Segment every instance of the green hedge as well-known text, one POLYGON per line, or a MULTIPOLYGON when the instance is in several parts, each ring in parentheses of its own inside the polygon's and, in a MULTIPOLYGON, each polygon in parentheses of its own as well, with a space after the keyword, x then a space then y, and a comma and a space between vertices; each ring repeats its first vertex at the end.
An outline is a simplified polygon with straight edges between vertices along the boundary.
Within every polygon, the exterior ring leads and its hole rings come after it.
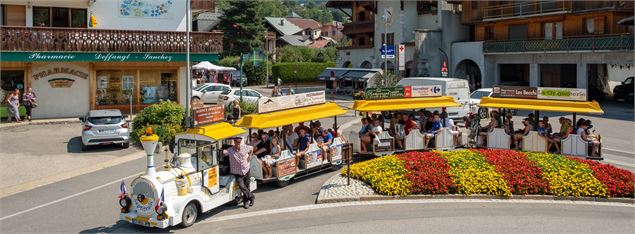
POLYGON ((272 66, 272 72, 273 78, 280 78, 285 83, 292 83, 296 82, 294 71, 295 69, 295 65, 297 64, 298 67, 297 82, 313 82, 317 81, 318 75, 322 72, 328 67, 335 67, 335 63, 330 62, 326 63, 318 63, 302 62, 304 63, 277 63, 272 66))

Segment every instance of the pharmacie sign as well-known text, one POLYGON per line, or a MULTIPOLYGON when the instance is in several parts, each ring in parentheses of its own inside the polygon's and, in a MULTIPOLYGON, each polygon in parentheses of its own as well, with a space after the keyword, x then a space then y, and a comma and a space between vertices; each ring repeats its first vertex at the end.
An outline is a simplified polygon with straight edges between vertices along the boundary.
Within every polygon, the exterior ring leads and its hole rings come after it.
POLYGON ((366 89, 365 94, 365 99, 368 100, 386 99, 399 98, 405 98, 428 97, 441 96, 442 90, 440 85, 428 85, 424 86, 409 86, 399 87, 377 88, 370 88, 366 89))
POLYGON ((553 100, 580 101, 587 101, 587 90, 585 89, 568 88, 546 87, 528 87, 506 86, 499 87, 493 87, 492 97, 513 98, 538 99, 553 100))
MULTIPOLYGON (((182 53, 97 53, 66 52, 2 52, 2 61, 13 62, 181 62, 186 60, 186 54, 182 53)), ((219 61, 219 54, 213 54, 191 53, 190 57, 192 61, 219 61)))

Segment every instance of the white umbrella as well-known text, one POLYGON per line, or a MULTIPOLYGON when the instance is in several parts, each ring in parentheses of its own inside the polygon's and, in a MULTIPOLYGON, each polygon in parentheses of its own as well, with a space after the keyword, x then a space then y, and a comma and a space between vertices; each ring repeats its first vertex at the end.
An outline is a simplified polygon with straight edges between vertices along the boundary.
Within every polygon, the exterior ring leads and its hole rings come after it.
POLYGON ((216 71, 235 71, 236 69, 232 67, 227 67, 215 65, 207 61, 204 61, 192 66, 192 69, 202 69, 216 71))

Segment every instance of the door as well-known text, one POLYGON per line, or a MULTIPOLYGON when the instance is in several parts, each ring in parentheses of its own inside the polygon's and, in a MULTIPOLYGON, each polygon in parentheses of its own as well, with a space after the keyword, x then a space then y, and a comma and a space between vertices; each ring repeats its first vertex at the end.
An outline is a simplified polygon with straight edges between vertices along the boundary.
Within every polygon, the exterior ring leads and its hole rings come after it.
POLYGON ((260 97, 261 97, 259 93, 255 92, 256 91, 248 90, 250 91, 246 91, 247 98, 249 102, 256 103, 260 97))
POLYGON ((209 86, 203 90, 205 91, 204 94, 202 96, 202 101, 203 99, 204 103, 216 103, 218 102, 218 98, 221 93, 228 88, 221 86, 211 85, 213 86, 209 86))
POLYGON ((218 152, 216 149, 216 145, 212 143, 203 145, 197 147, 197 171, 203 172, 202 173, 203 182, 202 186, 208 188, 212 194, 219 192, 219 173, 218 156, 218 152))

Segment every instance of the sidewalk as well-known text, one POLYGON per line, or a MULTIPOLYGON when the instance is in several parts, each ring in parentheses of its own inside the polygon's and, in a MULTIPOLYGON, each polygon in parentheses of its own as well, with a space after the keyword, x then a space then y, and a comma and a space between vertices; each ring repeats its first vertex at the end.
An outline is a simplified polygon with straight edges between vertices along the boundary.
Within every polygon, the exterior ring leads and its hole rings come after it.
POLYGON ((32 122, 27 121, 23 121, 19 123, 13 121, 8 123, 9 122, 4 121, 0 122, 0 130, 10 129, 13 128, 22 126, 35 125, 40 125, 59 124, 80 123, 79 119, 77 118, 58 118, 54 119, 37 119, 30 121, 32 122))

